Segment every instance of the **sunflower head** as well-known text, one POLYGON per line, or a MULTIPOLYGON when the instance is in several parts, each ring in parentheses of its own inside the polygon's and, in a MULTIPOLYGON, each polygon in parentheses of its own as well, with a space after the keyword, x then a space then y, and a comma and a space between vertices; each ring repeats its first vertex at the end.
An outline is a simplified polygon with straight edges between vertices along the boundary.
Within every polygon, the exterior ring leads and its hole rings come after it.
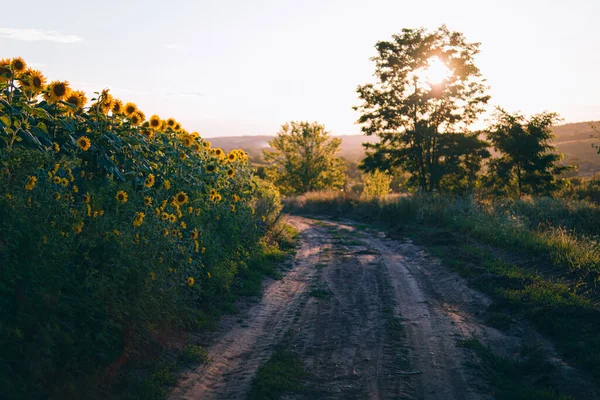
POLYGON ((88 101, 84 92, 79 90, 80 91, 72 91, 68 94, 66 98, 66 102, 73 106, 74 109, 77 110, 81 109, 85 104, 88 101))
POLYGON ((197 240, 199 236, 199 233, 197 229, 195 228, 190 234, 191 239, 193 240, 197 240))
POLYGON ((202 148, 200 144, 196 142, 194 142, 192 146, 193 150, 197 152, 199 152, 202 148))
POLYGON ((8 59, 4 59, 0 60, 0 82, 6 82, 9 78, 11 75, 11 61, 8 59))
POLYGON ((149 126, 153 129, 157 130, 161 129, 162 125, 162 121, 159 116, 155 114, 151 116, 149 122, 149 126))
POLYGON ((152 204, 152 198, 150 197, 146 197, 145 196, 144 201, 145 206, 151 206, 152 204))
POLYGON ((222 157, 224 154, 223 150, 220 148, 217 148, 213 149, 213 154, 218 157, 222 157))
POLYGON ((227 157, 228 161, 232 162, 236 160, 237 158, 237 153, 236 153, 232 151, 232 152, 229 153, 227 157))
POLYGON ((85 193, 83 197, 83 201, 86 205, 87 204, 90 202, 91 198, 91 197, 89 193, 85 193))
POLYGON ((169 230, 167 228, 163 228, 165 229, 162 229, 162 234, 165 238, 166 237, 169 235, 169 230))
POLYGON ((195 282, 193 277, 188 277, 187 282, 188 286, 190 286, 190 287, 194 285, 194 281, 195 282))
POLYGON ((173 118, 168 118, 166 122, 167 127, 173 129, 177 123, 173 118))
POLYGON ((177 203, 180 206, 188 202, 188 196, 185 192, 181 191, 175 196, 175 200, 177 203))
POLYGON ((169 180, 165 180, 163 183, 163 185, 164 189, 169 190, 170 190, 171 186, 170 182, 169 180))
POLYGON ((216 165, 210 164, 206 166, 206 171, 211 173, 215 171, 216 167, 214 166, 216 165))
POLYGON ((176 132, 181 132, 182 130, 181 124, 178 122, 177 121, 173 127, 173 130, 176 132))
POLYGON ((10 64, 12 69, 15 73, 15 75, 17 75, 25 72, 26 70, 26 64, 22 57, 17 57, 12 59, 10 64))
POLYGON ((113 99, 111 111, 112 111, 113 115, 119 115, 123 113, 123 109, 124 107, 122 101, 118 99, 113 99))
POLYGON ((137 107, 134 103, 130 102, 127 102, 123 108, 123 112, 126 116, 131 117, 137 111, 137 107))
POLYGON ((144 185, 149 188, 153 186, 154 186, 155 182, 155 176, 152 174, 150 174, 146 177, 144 185))
POLYGON ((184 145, 184 146, 189 147, 192 145, 193 141, 191 137, 190 136, 187 136, 183 137, 182 141, 184 145))
POLYGON ((29 68, 21 77, 21 85, 22 89, 31 94, 37 94, 41 92, 44 88, 46 84, 46 80, 40 71, 29 68))
POLYGON ((137 112, 135 112, 129 116, 129 120, 132 126, 137 126, 143 121, 142 116, 137 112))
POLYGON ((66 81, 53 81, 48 87, 48 89, 45 95, 47 102, 54 103, 65 99, 69 92, 69 83, 66 81))
POLYGON ((210 149, 211 147, 211 142, 207 141, 204 141, 203 144, 206 149, 210 149))
POLYGON ((128 198, 128 196, 126 192, 122 190, 121 190, 119 191, 118 191, 115 197, 119 202, 123 203, 123 204, 127 202, 128 198))
POLYGON ((91 142, 90 139, 85 136, 83 136, 77 139, 77 143, 78 147, 84 151, 88 151, 91 146, 91 142))
POLYGON ((154 134, 154 133, 152 130, 148 129, 142 129, 140 132, 145 138, 149 140, 153 138, 154 134))
POLYGON ((231 178, 232 177, 235 175, 235 171, 233 169, 229 169, 227 172, 227 176, 231 178))

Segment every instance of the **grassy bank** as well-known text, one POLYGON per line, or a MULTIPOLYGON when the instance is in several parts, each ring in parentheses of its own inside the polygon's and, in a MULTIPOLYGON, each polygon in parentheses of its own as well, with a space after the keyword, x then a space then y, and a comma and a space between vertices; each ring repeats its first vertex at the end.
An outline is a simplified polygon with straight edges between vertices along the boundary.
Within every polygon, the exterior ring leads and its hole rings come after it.
POLYGON ((489 322, 501 328, 510 325, 513 317, 525 317, 541 331, 551 337, 565 357, 576 362, 600 381, 600 313, 598 309, 599 291, 600 249, 597 241, 600 227, 600 207, 589 203, 548 198, 481 202, 468 198, 451 198, 439 196, 410 196, 370 200, 330 193, 315 193, 287 200, 286 209, 291 212, 349 218, 378 223, 393 233, 414 238, 469 280, 470 284, 488 294, 494 301, 490 311, 497 316, 489 322))

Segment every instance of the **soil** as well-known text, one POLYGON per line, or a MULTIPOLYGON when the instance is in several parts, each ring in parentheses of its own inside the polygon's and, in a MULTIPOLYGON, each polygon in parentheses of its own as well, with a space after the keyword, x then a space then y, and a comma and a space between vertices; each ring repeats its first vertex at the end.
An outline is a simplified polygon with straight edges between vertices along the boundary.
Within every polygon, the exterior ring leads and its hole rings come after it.
POLYGON ((170 399, 246 399, 257 369, 268 360, 278 344, 298 354, 310 376, 306 381, 306 391, 285 395, 286 399, 486 399, 493 398, 482 373, 471 365, 478 363, 474 352, 460 345, 463 340, 476 338, 500 355, 510 357, 518 353, 523 344, 540 343, 557 371, 560 389, 578 399, 600 398, 598 390, 589 380, 557 355, 549 341, 539 335, 524 322, 519 322, 506 332, 484 325, 485 315, 491 302, 486 296, 468 287, 466 281, 409 240, 393 240, 374 230, 359 229, 350 223, 322 222, 295 216, 287 219, 300 233, 300 244, 292 265, 282 280, 265 282, 262 299, 252 304, 247 302, 240 315, 226 317, 207 341, 210 361, 183 376, 171 395, 170 399), (391 332, 390 324, 397 328, 391 332))

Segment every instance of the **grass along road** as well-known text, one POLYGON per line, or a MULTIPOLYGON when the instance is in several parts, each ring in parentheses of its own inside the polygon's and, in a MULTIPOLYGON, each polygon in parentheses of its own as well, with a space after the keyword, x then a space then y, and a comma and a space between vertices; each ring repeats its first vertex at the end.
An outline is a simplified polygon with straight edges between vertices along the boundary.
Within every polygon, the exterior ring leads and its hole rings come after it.
POLYGON ((292 267, 282 280, 266 283, 262 300, 245 311, 240 324, 225 327, 222 336, 208 349, 210 362, 186 375, 171 395, 171 399, 264 399, 284 397, 288 399, 387 399, 401 398, 434 399, 529 398, 557 399, 564 398, 561 393, 584 399, 596 398, 599 392, 588 380, 558 357, 552 346, 525 323, 519 323, 508 331, 501 331, 487 325, 491 300, 469 287, 463 279, 409 240, 397 241, 386 238, 384 234, 356 225, 289 217, 288 221, 300 232, 300 245, 292 267))

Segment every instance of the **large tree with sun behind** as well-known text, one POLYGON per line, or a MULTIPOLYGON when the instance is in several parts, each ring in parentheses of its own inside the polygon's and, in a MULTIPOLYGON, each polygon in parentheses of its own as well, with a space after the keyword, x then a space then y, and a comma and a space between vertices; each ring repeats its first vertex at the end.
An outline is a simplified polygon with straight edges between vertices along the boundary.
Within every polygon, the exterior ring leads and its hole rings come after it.
POLYGON ((400 168, 411 173, 410 183, 424 191, 431 191, 446 188, 463 190, 472 186, 484 158, 488 157, 487 144, 479 139, 477 134, 469 132, 469 127, 483 111, 489 97, 486 93, 487 87, 474 60, 479 51, 479 43, 468 42, 462 33, 450 31, 445 25, 430 33, 424 29, 403 29, 401 34, 394 35, 390 41, 381 41, 376 44, 377 54, 374 58, 376 82, 359 86, 357 90, 362 103, 354 108, 362 113, 359 119, 363 133, 367 135, 377 135, 380 139, 378 143, 363 145, 367 148, 366 157, 361 166, 365 170, 400 168))

